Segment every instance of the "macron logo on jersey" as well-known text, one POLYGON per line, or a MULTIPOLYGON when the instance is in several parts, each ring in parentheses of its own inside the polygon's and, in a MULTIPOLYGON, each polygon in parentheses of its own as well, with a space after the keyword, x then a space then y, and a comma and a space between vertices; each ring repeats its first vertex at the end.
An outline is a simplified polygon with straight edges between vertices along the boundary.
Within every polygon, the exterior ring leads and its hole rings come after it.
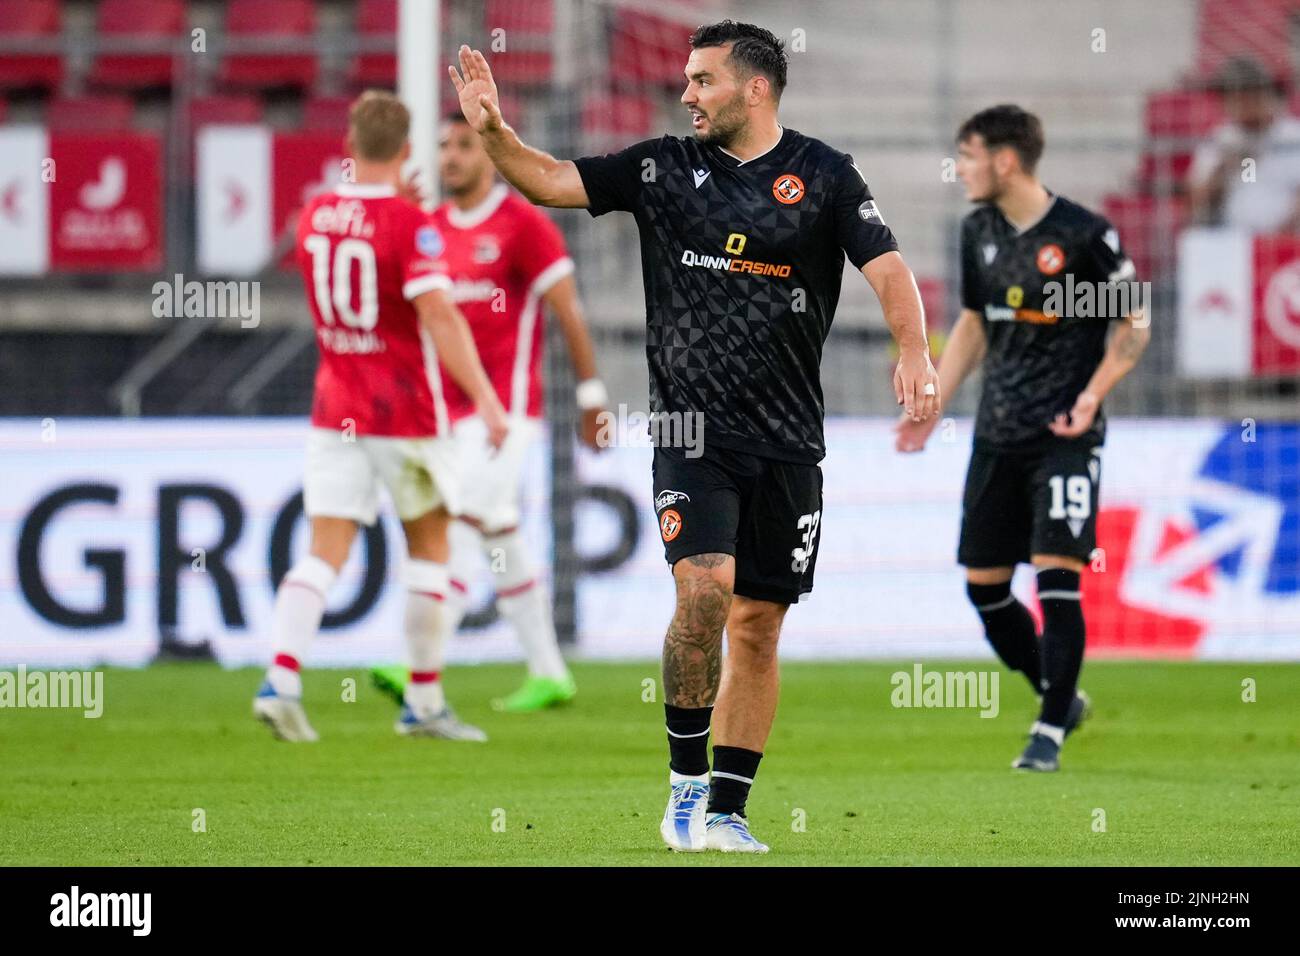
POLYGON ((697 190, 706 179, 710 176, 711 172, 708 168, 698 170, 692 170, 695 185, 697 190))

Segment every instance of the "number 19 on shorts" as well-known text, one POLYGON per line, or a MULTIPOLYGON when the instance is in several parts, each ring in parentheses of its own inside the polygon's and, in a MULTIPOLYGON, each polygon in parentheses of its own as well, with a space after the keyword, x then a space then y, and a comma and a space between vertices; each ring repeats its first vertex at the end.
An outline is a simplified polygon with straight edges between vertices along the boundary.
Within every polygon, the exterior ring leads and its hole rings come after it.
POLYGON ((1085 475, 1064 476, 1056 475, 1049 478, 1048 482, 1051 495, 1049 518, 1056 520, 1066 519, 1085 520, 1091 515, 1091 482, 1089 477, 1085 475))

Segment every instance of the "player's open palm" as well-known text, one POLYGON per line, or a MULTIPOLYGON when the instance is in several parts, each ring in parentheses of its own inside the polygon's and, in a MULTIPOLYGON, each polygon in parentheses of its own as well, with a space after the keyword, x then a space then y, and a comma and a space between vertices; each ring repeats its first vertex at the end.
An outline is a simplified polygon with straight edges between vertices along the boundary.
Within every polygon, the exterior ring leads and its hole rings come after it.
POLYGON ((480 51, 470 49, 466 44, 459 47, 460 73, 455 66, 447 67, 451 81, 458 94, 461 108, 466 120, 472 128, 481 133, 501 128, 504 124, 500 111, 498 91, 486 59, 480 51))

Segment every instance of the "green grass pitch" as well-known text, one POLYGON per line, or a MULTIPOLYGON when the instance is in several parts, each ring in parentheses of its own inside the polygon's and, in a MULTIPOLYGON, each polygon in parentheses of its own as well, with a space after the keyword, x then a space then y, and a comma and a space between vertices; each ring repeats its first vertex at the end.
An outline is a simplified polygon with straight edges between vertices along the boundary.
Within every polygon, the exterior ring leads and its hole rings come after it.
MULTIPOLYGON (((894 709, 889 676, 910 663, 791 663, 784 665, 782 705, 748 809, 754 832, 773 847, 765 859, 673 854, 662 846, 656 829, 667 793, 662 705, 643 701, 643 680, 657 678, 657 664, 577 664, 578 697, 567 709, 527 717, 494 714, 487 699, 513 688, 522 671, 514 665, 452 668, 445 679, 460 714, 489 731, 489 744, 402 739, 391 731, 394 709, 358 671, 320 670, 306 673, 307 709, 323 739, 315 745, 280 744, 250 716, 250 702, 261 675, 191 663, 105 673, 105 714, 95 721, 70 711, 1 709, 0 863, 41 865, 368 864, 443 865, 1016 865, 1300 864, 1300 667, 1291 664, 1089 662, 1082 681, 1096 703, 1093 720, 1066 744, 1061 773, 1029 776, 1009 770, 1033 715, 1033 698, 1020 676, 1002 672, 1000 716, 983 720, 974 710, 894 709), (1256 702, 1242 702, 1243 679, 1256 681, 1256 702), (342 700, 346 679, 356 680, 356 701, 342 700), (202 810, 207 832, 196 832, 196 810, 202 810)), ((926 669, 979 669, 989 665, 927 662, 926 669)))

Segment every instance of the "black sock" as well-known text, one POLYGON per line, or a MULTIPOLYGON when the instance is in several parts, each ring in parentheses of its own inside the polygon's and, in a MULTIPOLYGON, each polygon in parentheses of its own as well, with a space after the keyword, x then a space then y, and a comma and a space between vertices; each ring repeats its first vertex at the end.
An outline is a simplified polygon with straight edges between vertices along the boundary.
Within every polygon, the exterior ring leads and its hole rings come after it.
POLYGON ((709 798, 707 812, 728 814, 735 813, 744 816, 748 794, 762 757, 761 753, 741 748, 715 745, 713 771, 710 781, 709 798))
POLYGON ((1022 672, 1030 682, 1036 693, 1041 693, 1041 670, 1039 641, 1034 620, 1026 607, 1011 594, 1011 585, 1008 581, 1000 584, 967 584, 967 592, 983 623, 987 639, 999 657, 1008 668, 1022 672))
POLYGON ((1039 571, 1037 576, 1039 600, 1043 610, 1044 624, 1042 643, 1043 671, 1043 700, 1039 721, 1059 728, 1065 725, 1069 709, 1075 697, 1078 677, 1083 661, 1086 632, 1080 597, 1080 576, 1078 572, 1061 568, 1047 568, 1039 571))
POLYGON ((709 772, 708 753, 708 735, 713 708, 681 708, 665 703, 666 722, 670 754, 670 769, 677 773, 692 776, 703 776, 709 772))

